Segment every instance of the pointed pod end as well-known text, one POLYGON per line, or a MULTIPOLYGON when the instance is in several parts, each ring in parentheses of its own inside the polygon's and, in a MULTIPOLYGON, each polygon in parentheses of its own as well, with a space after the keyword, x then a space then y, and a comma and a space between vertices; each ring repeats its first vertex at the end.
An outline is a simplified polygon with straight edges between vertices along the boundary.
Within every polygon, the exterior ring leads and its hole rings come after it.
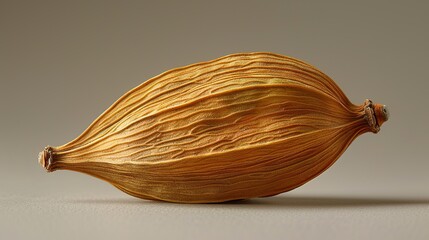
POLYGON ((43 151, 39 153, 38 160, 39 164, 49 172, 54 171, 52 170, 53 154, 52 147, 48 146, 43 150, 43 151))
POLYGON ((379 126, 380 126, 389 119, 390 114, 386 105, 376 104, 374 104, 374 110, 377 122, 379 126))
POLYGON ((390 115, 388 109, 386 105, 376 104, 374 104, 371 100, 367 99, 365 102, 364 106, 365 118, 367 121, 370 127, 372 132, 376 133, 379 132, 381 125, 388 120, 390 115))

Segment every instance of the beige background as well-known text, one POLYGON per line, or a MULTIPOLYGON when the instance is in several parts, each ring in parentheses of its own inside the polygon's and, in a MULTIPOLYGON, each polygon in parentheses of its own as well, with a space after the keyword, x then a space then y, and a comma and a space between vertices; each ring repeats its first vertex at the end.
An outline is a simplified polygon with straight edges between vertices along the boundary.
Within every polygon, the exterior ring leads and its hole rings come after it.
POLYGON ((187 1, 10 1, 1 0, 0 8, 0 239, 69 239, 99 237, 114 239, 121 237, 143 239, 237 239, 241 237, 258 239, 429 239, 429 214, 428 105, 429 4, 421 1, 187 1), (357 139, 335 165, 318 178, 296 190, 276 197, 225 204, 182 205, 140 200, 124 194, 106 183, 82 174, 63 171, 48 174, 37 164, 37 154, 47 145, 61 145, 75 138, 100 114, 125 92, 151 77, 169 69, 234 53, 249 51, 269 51, 302 59, 318 67, 336 81, 353 102, 362 103, 366 97, 388 105, 391 112, 391 120, 385 124, 379 134, 366 134, 357 139))

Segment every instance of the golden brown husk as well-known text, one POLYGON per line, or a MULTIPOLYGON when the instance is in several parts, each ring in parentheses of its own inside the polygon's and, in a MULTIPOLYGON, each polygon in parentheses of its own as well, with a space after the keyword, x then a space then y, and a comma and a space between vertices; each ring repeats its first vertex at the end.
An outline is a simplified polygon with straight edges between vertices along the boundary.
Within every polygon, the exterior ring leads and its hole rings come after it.
POLYGON ((368 131, 378 132, 381 122, 378 112, 380 107, 368 101, 359 106, 353 105, 330 78, 312 66, 296 59, 270 53, 245 53, 231 55, 210 61, 171 70, 149 80, 125 94, 89 126, 87 130, 74 140, 62 146, 44 149, 39 158, 42 165, 49 171, 64 169, 86 173, 109 182, 124 192, 140 198, 189 203, 214 202, 275 195, 298 187, 317 176, 333 164, 357 136, 368 131))

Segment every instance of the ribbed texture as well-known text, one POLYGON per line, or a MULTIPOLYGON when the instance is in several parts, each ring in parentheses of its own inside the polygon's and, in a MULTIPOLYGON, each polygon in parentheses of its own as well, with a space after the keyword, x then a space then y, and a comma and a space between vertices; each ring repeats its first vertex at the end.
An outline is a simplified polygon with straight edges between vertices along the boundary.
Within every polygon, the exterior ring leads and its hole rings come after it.
POLYGON ((137 197, 177 202, 218 202, 236 199, 274 195, 297 187, 312 179, 328 168, 357 136, 372 129, 368 122, 364 104, 360 106, 353 105, 331 79, 313 67, 296 59, 269 53, 245 53, 226 56, 209 62, 200 63, 172 70, 150 79, 124 95, 90 125, 82 135, 67 144, 52 149, 52 161, 47 170, 66 169, 83 172, 108 181, 123 191, 137 197))

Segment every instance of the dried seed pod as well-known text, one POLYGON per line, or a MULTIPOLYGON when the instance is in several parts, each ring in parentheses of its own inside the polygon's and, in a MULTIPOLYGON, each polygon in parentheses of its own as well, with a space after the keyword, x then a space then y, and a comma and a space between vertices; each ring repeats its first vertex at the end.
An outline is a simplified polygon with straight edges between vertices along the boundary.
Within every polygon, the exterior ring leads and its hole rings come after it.
POLYGON ((171 70, 149 80, 125 94, 100 116, 76 139, 62 146, 46 148, 39 156, 40 163, 49 171, 64 169, 86 173, 109 182, 124 192, 140 198, 189 203, 216 202, 255 197, 272 196, 298 187, 317 176, 334 163, 356 137, 366 132, 378 132, 382 123, 388 119, 387 108, 367 100, 360 106, 352 104, 336 84, 327 76, 312 66, 299 60, 271 53, 245 53, 231 55, 210 61, 171 70))

